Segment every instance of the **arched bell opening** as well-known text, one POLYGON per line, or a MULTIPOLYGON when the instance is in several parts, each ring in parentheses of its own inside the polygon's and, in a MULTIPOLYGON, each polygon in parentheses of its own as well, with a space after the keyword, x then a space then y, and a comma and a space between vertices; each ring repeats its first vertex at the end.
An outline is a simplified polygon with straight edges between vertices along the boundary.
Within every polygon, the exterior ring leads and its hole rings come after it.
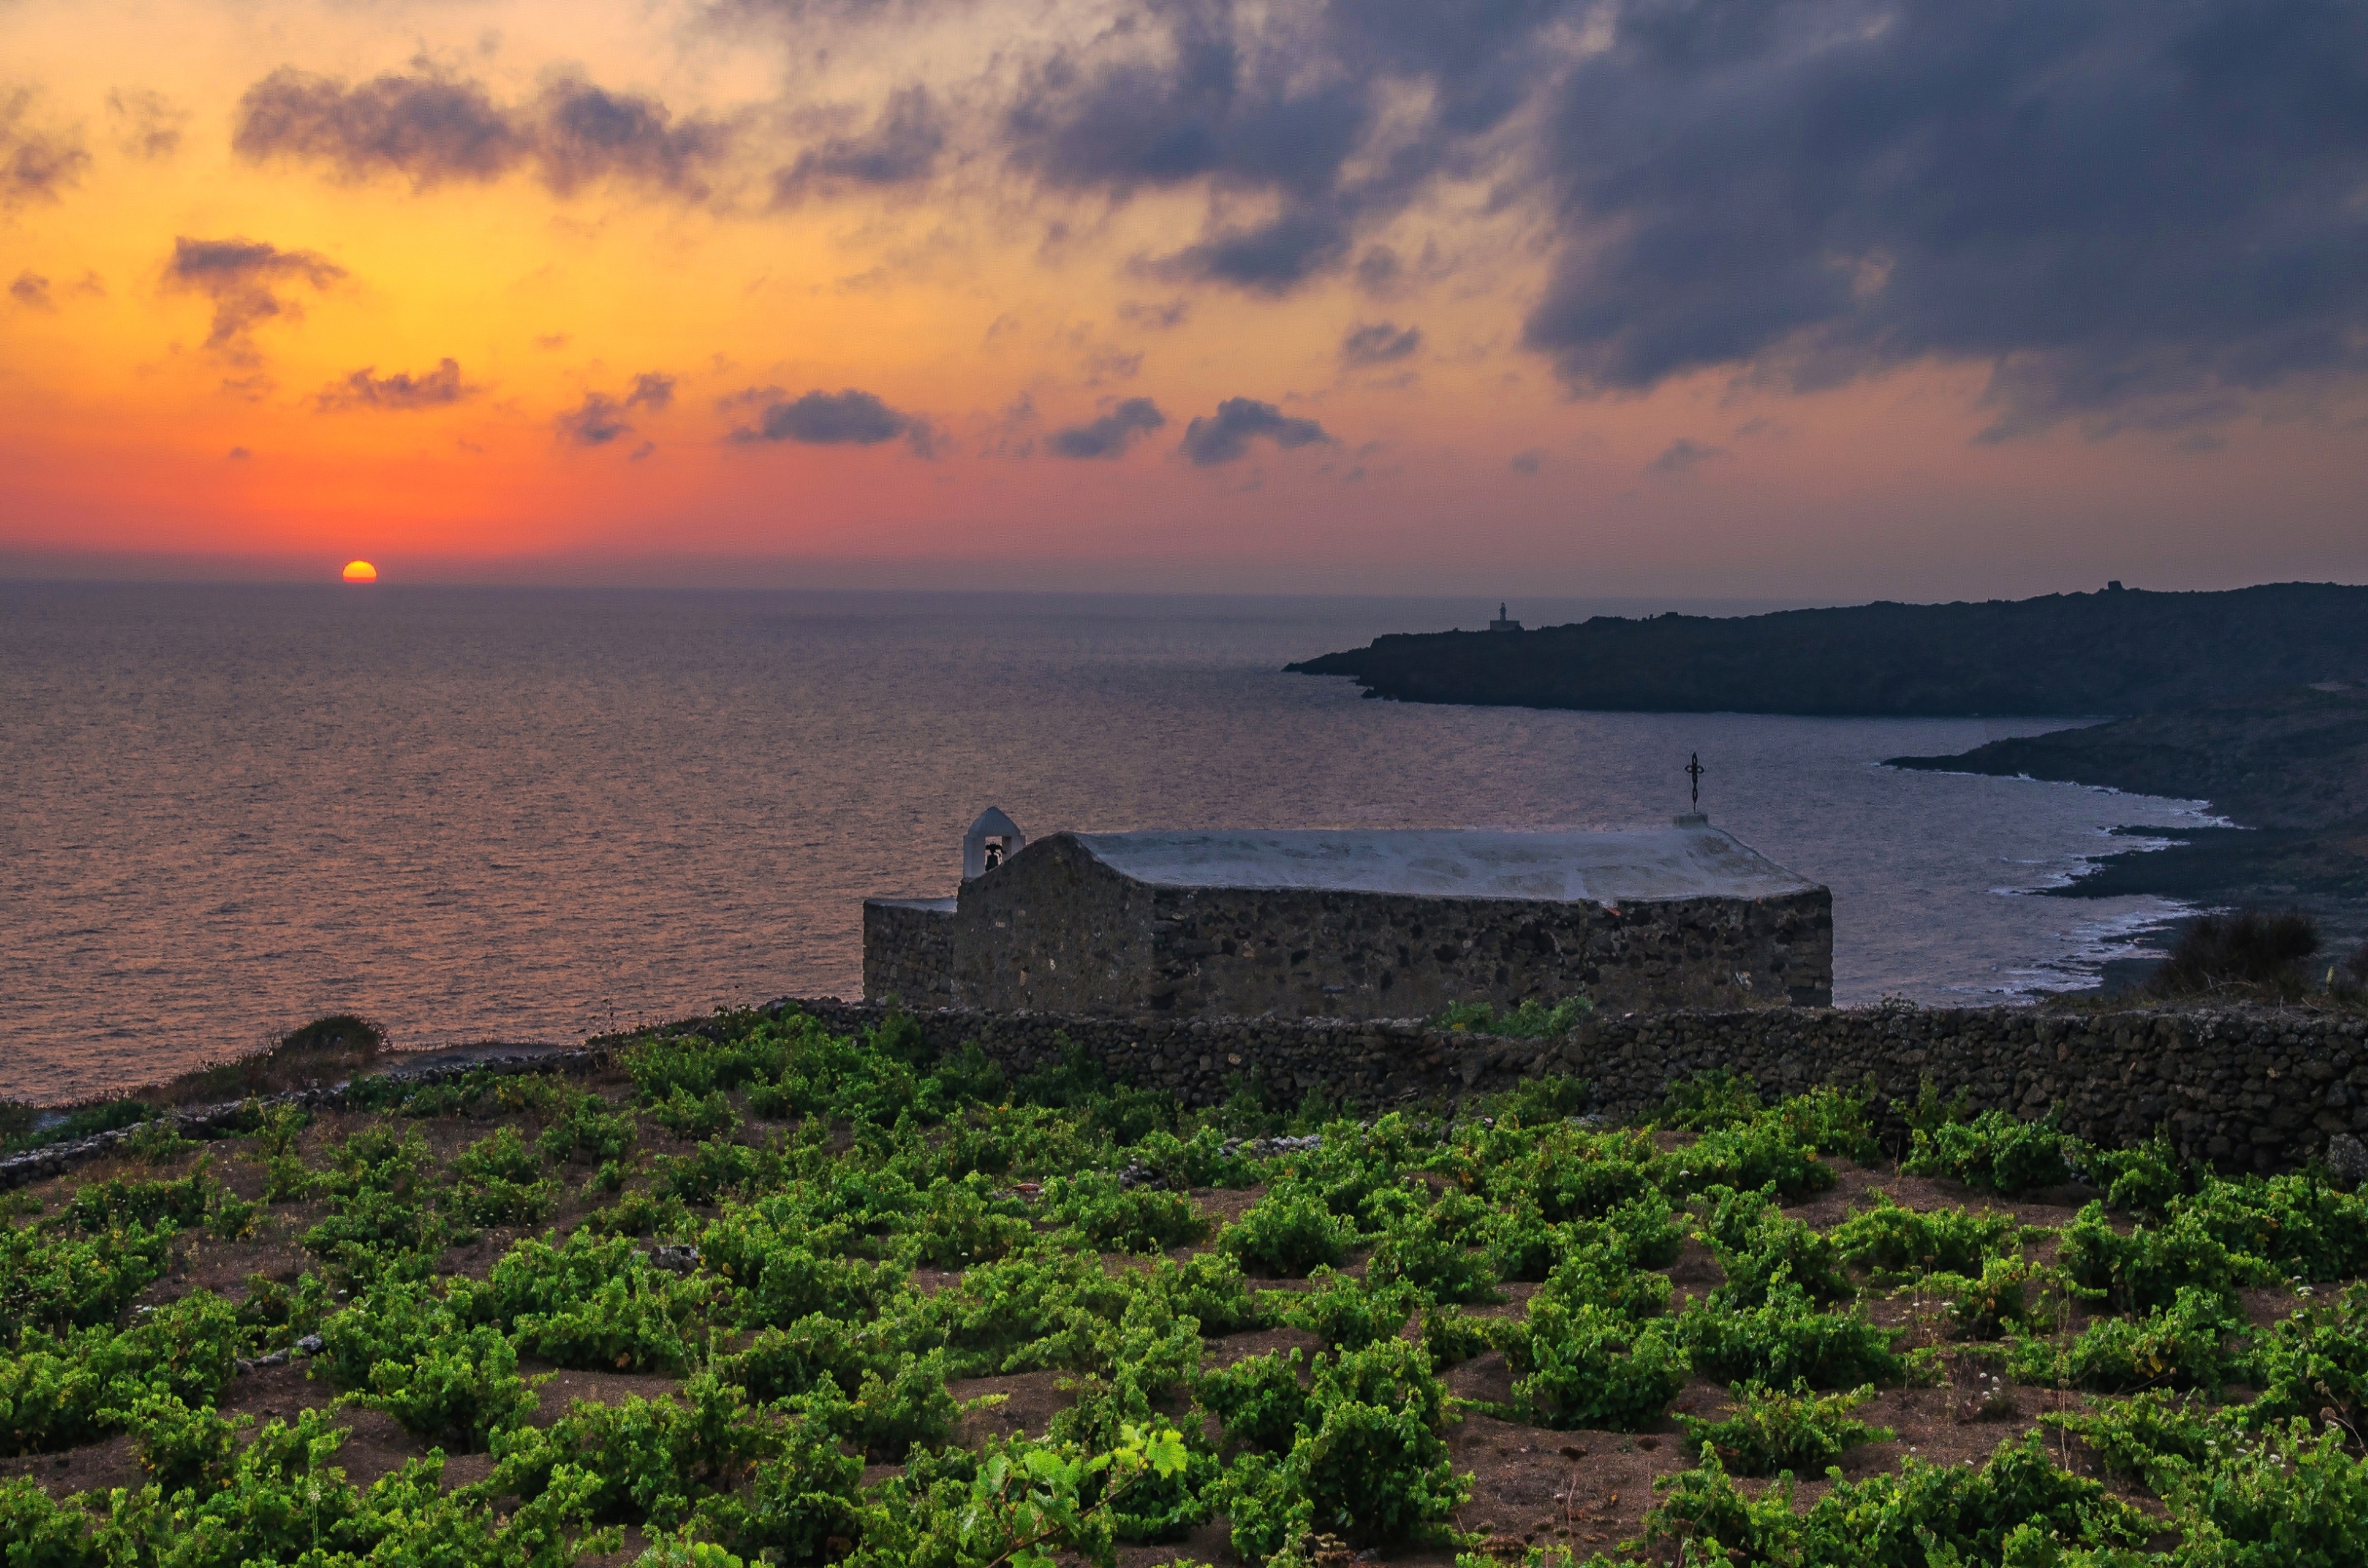
POLYGON ((991 806, 977 818, 964 836, 962 849, 962 879, 967 882, 1003 864, 1026 845, 1026 836, 1002 810, 991 806))

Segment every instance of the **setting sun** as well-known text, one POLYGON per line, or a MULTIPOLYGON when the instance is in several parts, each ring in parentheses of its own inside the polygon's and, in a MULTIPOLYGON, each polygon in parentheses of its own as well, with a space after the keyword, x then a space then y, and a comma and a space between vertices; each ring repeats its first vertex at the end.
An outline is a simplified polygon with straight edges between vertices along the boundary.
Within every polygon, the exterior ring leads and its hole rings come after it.
POLYGON ((377 570, 373 564, 366 561, 356 560, 347 564, 343 570, 344 581, 364 583, 374 582, 378 575, 377 570))

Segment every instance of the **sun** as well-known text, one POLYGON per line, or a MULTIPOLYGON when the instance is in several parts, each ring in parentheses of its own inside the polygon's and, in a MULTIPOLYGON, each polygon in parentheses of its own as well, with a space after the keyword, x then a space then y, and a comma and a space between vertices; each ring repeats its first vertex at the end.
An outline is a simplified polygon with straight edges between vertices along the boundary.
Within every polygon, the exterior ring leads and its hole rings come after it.
POLYGON ((374 565, 367 561, 356 560, 347 564, 343 570, 343 577, 345 581, 356 583, 369 583, 377 581, 378 572, 374 565))

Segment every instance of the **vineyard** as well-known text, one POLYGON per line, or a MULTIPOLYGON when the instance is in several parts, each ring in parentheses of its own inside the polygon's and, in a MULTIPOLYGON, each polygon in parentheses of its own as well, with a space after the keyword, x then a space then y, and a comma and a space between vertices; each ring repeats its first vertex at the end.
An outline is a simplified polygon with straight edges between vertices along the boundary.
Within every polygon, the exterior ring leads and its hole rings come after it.
POLYGON ((636 1036, 597 1074, 364 1081, 335 1112, 256 1106, 234 1132, 198 1142, 151 1121, 106 1163, 0 1199, 0 1562, 10 1568, 655 1563, 1049 1568, 1050 1563, 1743 1563, 2049 1568, 2368 1564, 2368 1203, 2317 1173, 2230 1179, 2172 1160, 2164 1144, 2098 1151, 2038 1123, 1923 1098, 1906 1141, 1880 1147, 1864 1102, 1835 1088, 1770 1103, 1734 1078, 1681 1083, 1648 1124, 1605 1124, 1577 1081, 1541 1078, 1497 1098, 1391 1110, 1269 1103, 1254 1079, 1206 1111, 1106 1079, 1087 1057, 1011 1080, 974 1051, 936 1055, 906 1019, 851 1039, 792 1011, 750 1010, 636 1036))

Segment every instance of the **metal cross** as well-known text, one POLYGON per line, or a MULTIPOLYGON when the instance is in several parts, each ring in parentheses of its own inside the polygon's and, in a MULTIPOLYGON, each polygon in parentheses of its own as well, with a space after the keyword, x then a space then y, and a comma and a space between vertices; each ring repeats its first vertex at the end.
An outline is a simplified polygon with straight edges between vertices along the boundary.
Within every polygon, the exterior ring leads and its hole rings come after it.
POLYGON ((1697 812, 1699 808, 1699 790, 1700 779, 1705 770, 1700 761, 1698 753, 1693 753, 1684 771, 1689 775, 1691 782, 1691 802, 1697 812))

